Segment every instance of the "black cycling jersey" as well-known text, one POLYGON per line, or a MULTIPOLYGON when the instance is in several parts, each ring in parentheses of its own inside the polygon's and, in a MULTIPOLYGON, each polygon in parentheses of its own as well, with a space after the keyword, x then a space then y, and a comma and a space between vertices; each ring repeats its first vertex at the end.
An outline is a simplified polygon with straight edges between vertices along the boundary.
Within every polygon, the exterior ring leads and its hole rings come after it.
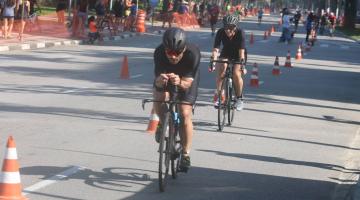
POLYGON ((214 44, 214 48, 216 48, 220 49, 220 46, 222 43, 223 47, 221 51, 220 56, 220 57, 225 58, 239 60, 239 52, 240 48, 245 50, 245 34, 243 30, 239 28, 237 28, 235 34, 231 39, 226 35, 225 30, 226 29, 222 28, 217 31, 214 44))
MULTIPOLYGON (((154 72, 155 74, 155 78, 159 76, 162 73, 173 73, 179 75, 181 79, 182 77, 193 78, 192 86, 185 91, 179 91, 179 97, 178 95, 179 100, 183 100, 191 103, 195 103, 197 95, 197 90, 200 78, 199 71, 200 58, 201 56, 200 51, 195 45, 187 43, 186 45, 186 49, 182 58, 177 64, 171 64, 167 58, 165 53, 165 49, 163 45, 158 46, 155 50, 154 55, 154 60, 155 68, 154 72)), ((159 92, 159 89, 155 87, 155 83, 154 86, 159 92)))

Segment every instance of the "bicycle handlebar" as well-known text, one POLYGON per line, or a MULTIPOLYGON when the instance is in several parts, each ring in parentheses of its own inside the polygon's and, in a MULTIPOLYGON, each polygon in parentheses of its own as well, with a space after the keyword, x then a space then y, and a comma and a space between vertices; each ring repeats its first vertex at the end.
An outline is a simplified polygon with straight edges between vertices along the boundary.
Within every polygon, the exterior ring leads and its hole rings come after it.
POLYGON ((172 100, 164 101, 160 100, 148 99, 143 99, 142 102, 142 106, 143 110, 145 109, 145 105, 146 103, 155 102, 162 103, 171 104, 186 105, 190 105, 194 106, 193 104, 184 102, 176 101, 170 101, 172 100))

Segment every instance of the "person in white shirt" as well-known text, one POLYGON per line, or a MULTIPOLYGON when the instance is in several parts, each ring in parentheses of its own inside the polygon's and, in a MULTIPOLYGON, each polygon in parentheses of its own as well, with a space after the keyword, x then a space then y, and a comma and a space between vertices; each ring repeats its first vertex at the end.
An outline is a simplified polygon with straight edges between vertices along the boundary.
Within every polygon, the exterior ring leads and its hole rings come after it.
POLYGON ((285 42, 288 43, 290 42, 291 38, 290 26, 291 26, 290 22, 290 18, 288 10, 285 10, 283 14, 282 21, 282 32, 284 39, 285 42))

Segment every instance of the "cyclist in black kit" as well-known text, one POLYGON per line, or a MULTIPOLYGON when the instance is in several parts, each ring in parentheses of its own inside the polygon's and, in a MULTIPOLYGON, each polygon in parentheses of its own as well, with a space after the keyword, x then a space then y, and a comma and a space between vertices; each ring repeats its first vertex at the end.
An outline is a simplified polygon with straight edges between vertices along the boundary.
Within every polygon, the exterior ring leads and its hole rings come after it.
MULTIPOLYGON (((162 101, 170 97, 167 91, 171 89, 170 85, 174 85, 178 87, 178 93, 177 97, 180 101, 192 104, 194 104, 196 100, 199 81, 199 75, 200 51, 195 45, 186 42, 185 31, 179 28, 170 28, 165 31, 162 44, 156 48, 154 53, 155 75, 153 95, 155 100, 162 101)), ((180 171, 186 171, 190 166, 190 157, 189 157, 193 134, 192 113, 192 106, 187 104, 179 104, 180 115, 182 119, 181 128, 182 126, 181 144, 183 148, 182 159, 180 162, 180 171)), ((163 119, 161 105, 161 103, 154 103, 154 110, 160 117, 160 122, 163 119)), ((161 129, 159 126, 155 136, 158 143, 160 137, 161 129)))
MULTIPOLYGON (((223 47, 221 51, 219 60, 232 60, 239 61, 244 63, 245 57, 245 34, 243 30, 237 27, 238 21, 238 17, 232 15, 228 15, 223 18, 223 23, 224 27, 218 30, 216 34, 213 51, 212 52, 212 59, 217 60, 219 50, 222 43, 223 47)), ((241 68, 241 64, 235 64, 233 71, 233 78, 237 100, 235 104, 236 110, 241 111, 244 106, 242 91, 243 87, 243 82, 242 75, 246 74, 246 68, 241 68)), ((226 70, 227 64, 223 63, 217 63, 217 67, 216 88, 214 98, 214 103, 216 108, 218 103, 217 96, 219 89, 220 91, 222 76, 223 78, 226 70)))

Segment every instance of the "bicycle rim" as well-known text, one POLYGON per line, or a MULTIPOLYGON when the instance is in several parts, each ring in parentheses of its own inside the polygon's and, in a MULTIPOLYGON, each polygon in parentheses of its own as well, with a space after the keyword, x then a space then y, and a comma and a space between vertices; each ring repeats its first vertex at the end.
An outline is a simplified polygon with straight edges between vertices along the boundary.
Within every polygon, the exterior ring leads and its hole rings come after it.
POLYGON ((225 124, 227 111, 227 91, 227 80, 226 78, 222 81, 221 86, 221 88, 219 92, 218 93, 218 130, 221 131, 222 131, 225 124), (225 100, 222 104, 222 94, 223 90, 225 93, 225 100))
POLYGON ((162 132, 160 139, 159 148, 159 172, 158 170, 159 186, 160 192, 164 192, 166 184, 166 180, 169 172, 170 156, 169 146, 170 144, 167 131, 170 129, 168 129, 169 123, 169 113, 166 113, 163 125, 162 132))

